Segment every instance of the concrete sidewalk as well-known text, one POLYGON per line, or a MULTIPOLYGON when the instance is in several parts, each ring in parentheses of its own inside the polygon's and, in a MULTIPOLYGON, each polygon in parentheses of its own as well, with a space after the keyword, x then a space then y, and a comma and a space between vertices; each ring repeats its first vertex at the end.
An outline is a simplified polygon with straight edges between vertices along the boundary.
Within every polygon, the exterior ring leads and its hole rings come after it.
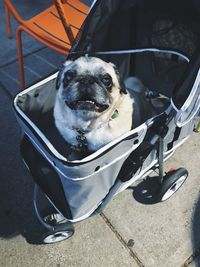
MULTIPOLYGON (((170 167, 185 167, 189 172, 189 177, 181 189, 171 198, 165 202, 152 205, 142 203, 141 194, 146 187, 145 182, 125 191, 114 197, 102 214, 83 221, 75 226, 76 231, 73 237, 66 241, 49 245, 37 245, 37 241, 41 234, 42 229, 34 214, 32 202, 33 184, 32 179, 23 164, 19 153, 20 131, 12 110, 12 100, 19 87, 17 70, 17 60, 15 39, 8 40, 6 36, 3 4, 1 0, 0 5, 0 30, 2 42, 0 48, 0 123, 1 127, 0 132, 0 207, 1 211, 0 226, 0 266, 5 267, 14 266, 44 266, 101 266, 131 266, 159 267, 200 266, 200 189, 199 176, 200 148, 199 135, 195 132, 183 146, 179 148, 166 164, 166 170, 170 167)), ((63 57, 42 46, 32 39, 24 35, 26 74, 27 84, 35 83, 40 78, 48 75, 57 69, 63 61, 63 57), (35 68, 34 61, 40 67, 35 68)), ((34 0, 28 2, 31 7, 31 14, 27 13, 26 5, 27 1, 21 3, 20 10, 22 14, 30 15, 38 9, 34 0)), ((41 1, 41 8, 45 8, 44 1, 41 1)), ((17 24, 13 22, 14 29, 17 24)))

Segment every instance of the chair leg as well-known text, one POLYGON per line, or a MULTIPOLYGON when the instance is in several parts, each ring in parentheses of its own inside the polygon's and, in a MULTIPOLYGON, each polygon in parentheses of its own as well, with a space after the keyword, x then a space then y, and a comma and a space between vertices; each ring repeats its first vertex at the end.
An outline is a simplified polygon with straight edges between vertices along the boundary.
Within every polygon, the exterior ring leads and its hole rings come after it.
POLYGON ((8 38, 12 38, 11 24, 10 19, 10 14, 9 9, 7 5, 5 5, 5 9, 6 19, 7 33, 8 38))
POLYGON ((20 89, 23 90, 25 88, 25 84, 24 69, 23 55, 22 46, 22 42, 21 33, 23 29, 23 27, 19 26, 17 29, 16 35, 17 43, 18 58, 19 70, 20 89))

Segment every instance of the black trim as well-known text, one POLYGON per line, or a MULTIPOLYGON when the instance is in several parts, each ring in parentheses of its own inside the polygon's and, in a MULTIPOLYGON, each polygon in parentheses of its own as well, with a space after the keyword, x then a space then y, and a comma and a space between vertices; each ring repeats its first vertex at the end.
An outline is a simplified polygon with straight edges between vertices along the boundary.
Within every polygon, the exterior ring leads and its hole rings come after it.
POLYGON ((32 144, 27 135, 25 135, 22 140, 20 148, 21 154, 29 168, 31 174, 34 180, 39 186, 42 190, 49 198, 62 214, 65 218, 69 219, 73 219, 71 211, 67 200, 65 194, 61 181, 59 176, 53 167, 41 154, 32 144))
POLYGON ((143 141, 137 149, 133 151, 130 155, 124 162, 117 177, 117 179, 123 181, 121 182, 126 182, 130 180, 133 176, 142 166, 145 160, 149 155, 152 151, 155 146, 156 145, 152 145, 150 142, 146 141, 143 141))
POLYGON ((174 142, 177 141, 180 135, 181 131, 182 128, 178 127, 176 127, 173 140, 169 143, 168 144, 167 146, 168 150, 171 150, 173 147, 174 142))
POLYGON ((117 179, 121 180, 123 182, 130 180, 133 176, 142 166, 147 157, 149 156, 153 149, 158 149, 158 141, 160 137, 163 138, 167 134, 168 128, 166 124, 167 124, 168 116, 164 113, 163 113, 157 117, 156 116, 153 120, 153 125, 150 126, 143 141, 138 147, 138 148, 134 150, 124 162, 118 175, 117 179))
POLYGON ((179 82, 174 89, 172 94, 172 98, 173 102, 178 109, 180 109, 187 99, 190 94, 197 77, 197 74, 200 68, 200 55, 199 50, 200 52, 200 47, 198 47, 186 69, 182 76, 182 77, 179 82))

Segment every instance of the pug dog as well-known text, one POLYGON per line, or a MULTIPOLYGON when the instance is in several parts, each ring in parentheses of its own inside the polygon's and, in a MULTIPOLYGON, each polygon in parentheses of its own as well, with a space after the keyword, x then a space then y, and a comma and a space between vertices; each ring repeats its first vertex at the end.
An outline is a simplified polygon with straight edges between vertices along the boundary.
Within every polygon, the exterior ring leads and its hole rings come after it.
POLYGON ((83 56, 73 61, 66 61, 63 69, 59 74, 57 78, 57 93, 54 108, 54 114, 55 124, 58 130, 64 139, 75 148, 84 149, 93 152, 99 149, 113 140, 127 132, 133 127, 134 100, 125 88, 121 81, 119 73, 115 65, 111 63, 108 63, 96 57, 83 56))

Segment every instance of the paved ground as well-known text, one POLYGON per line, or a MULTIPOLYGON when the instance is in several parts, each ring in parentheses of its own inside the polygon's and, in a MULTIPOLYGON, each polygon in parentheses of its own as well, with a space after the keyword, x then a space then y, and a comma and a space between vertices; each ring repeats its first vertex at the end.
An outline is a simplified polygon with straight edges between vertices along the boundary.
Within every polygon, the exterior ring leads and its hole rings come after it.
MULTIPOLYGON (((35 216, 32 205, 33 181, 22 163, 19 152, 20 132, 12 111, 12 100, 19 87, 15 38, 8 40, 6 36, 3 4, 1 0, 0 5, 0 32, 1 36, 0 55, 0 157, 0 207, 1 211, 0 222, 0 266, 4 267, 15 266, 99 266, 132 266, 159 267, 200 266, 200 207, 200 195, 199 170, 200 154, 199 135, 194 133, 184 145, 180 147, 166 165, 176 167, 185 166, 189 172, 189 178, 181 189, 169 200, 163 203, 151 205, 144 204, 139 196, 141 191, 147 185, 143 183, 121 193, 114 198, 102 214, 77 224, 75 235, 67 241, 51 245, 37 245, 37 240, 42 230, 35 216)), ((26 69, 26 80, 27 84, 35 83, 40 78, 48 75, 59 67, 64 58, 39 44, 31 38, 24 36, 24 49, 26 69)), ((39 2, 41 8, 45 8, 44 1, 29 1, 30 8, 26 6, 27 0, 12 2, 20 2, 20 14, 28 16, 37 11, 39 2)))

